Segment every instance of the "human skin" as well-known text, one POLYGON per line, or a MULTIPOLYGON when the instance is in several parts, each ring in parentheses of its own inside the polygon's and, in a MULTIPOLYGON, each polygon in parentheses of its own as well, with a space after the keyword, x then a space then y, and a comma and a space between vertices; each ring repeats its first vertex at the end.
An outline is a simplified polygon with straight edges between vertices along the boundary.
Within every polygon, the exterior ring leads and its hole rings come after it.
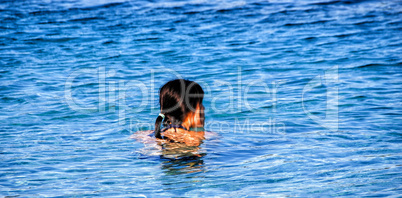
MULTIPOLYGON (((199 146, 205 138, 204 136, 206 132, 202 131, 189 131, 179 128, 171 128, 162 133, 163 134, 161 135, 165 137, 176 142, 180 142, 184 143, 189 146, 199 146)), ((188 129, 192 128, 196 128, 203 127, 204 125, 204 119, 202 115, 204 108, 202 104, 198 105, 195 111, 196 112, 192 112, 188 113, 184 120, 182 124, 182 126, 188 129)))

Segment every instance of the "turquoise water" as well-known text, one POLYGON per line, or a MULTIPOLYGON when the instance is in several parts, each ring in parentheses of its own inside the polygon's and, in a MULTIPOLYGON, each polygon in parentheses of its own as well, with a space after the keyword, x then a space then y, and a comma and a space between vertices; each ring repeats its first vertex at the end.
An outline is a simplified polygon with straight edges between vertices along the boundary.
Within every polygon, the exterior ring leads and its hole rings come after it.
POLYGON ((401 1, 333 1, 323 0, 287 1, 241 0, 227 1, 123 1, 104 0, 99 2, 84 0, 54 1, 0 1, 0 195, 26 197, 85 197, 196 197, 217 195, 224 197, 270 196, 277 197, 292 196, 311 197, 334 196, 399 196, 402 192, 402 5, 401 1), (176 77, 182 77, 199 82, 205 90, 206 129, 218 133, 206 140, 187 157, 162 151, 157 145, 134 140, 129 137, 138 130, 151 130, 158 113, 157 90, 164 83, 176 77))

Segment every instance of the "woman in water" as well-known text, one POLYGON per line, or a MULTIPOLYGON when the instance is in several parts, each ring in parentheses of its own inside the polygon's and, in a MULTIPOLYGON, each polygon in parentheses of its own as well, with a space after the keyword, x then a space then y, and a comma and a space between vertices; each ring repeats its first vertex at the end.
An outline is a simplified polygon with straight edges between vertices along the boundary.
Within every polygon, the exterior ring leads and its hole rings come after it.
POLYGON ((161 88, 159 93, 160 113, 157 118, 155 124, 155 137, 157 138, 171 141, 184 143, 189 146, 198 146, 204 138, 204 107, 202 103, 204 94, 204 92, 199 84, 192 81, 181 79, 177 79, 168 82, 161 88), (164 127, 161 129, 162 123, 164 127))
MULTIPOLYGON (((168 82, 160 88, 159 94, 160 112, 155 122, 155 130, 150 135, 148 132, 148 136, 154 136, 158 142, 165 143, 183 143, 188 146, 199 146, 204 138, 205 133, 203 128, 204 126, 204 107, 202 103, 204 94, 204 91, 198 83, 192 81, 181 79, 177 79, 168 82)), ((135 139, 140 139, 144 141, 144 136, 140 137, 137 131, 138 135, 134 136, 135 139)))

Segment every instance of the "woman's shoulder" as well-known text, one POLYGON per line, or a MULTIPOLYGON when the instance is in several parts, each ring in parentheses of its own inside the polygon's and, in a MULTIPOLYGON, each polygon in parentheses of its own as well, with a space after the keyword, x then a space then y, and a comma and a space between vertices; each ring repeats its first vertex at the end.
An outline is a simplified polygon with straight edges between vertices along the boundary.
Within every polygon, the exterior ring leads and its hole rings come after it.
MULTIPOLYGON (((209 131, 203 131, 201 136, 201 132, 187 131, 188 132, 192 132, 195 134, 191 135, 187 134, 189 133, 179 133, 183 131, 185 130, 180 129, 176 129, 178 133, 174 132, 174 130, 171 131, 171 135, 168 130, 162 134, 167 135, 168 138, 175 140, 179 142, 193 142, 195 138, 196 139, 200 139, 198 140, 201 141, 203 139, 208 139, 212 140, 214 139, 219 139, 220 135, 217 133, 209 131), (190 140, 185 140, 186 138, 190 140), (182 135, 183 137, 179 136, 182 135)), ((133 134, 129 137, 143 143, 154 143, 158 142, 163 143, 166 141, 162 139, 158 139, 154 137, 154 131, 152 130, 146 130, 142 131, 138 131, 133 134)), ((202 143, 200 142, 197 144, 202 143)))
MULTIPOLYGON (((149 137, 155 132, 152 130, 146 130, 142 131, 138 131, 134 133, 129 137, 132 139, 137 139, 145 137, 149 137)), ((209 139, 207 138, 211 137, 210 138, 218 137, 219 135, 218 133, 210 131, 203 131, 205 134, 205 138, 209 139)))

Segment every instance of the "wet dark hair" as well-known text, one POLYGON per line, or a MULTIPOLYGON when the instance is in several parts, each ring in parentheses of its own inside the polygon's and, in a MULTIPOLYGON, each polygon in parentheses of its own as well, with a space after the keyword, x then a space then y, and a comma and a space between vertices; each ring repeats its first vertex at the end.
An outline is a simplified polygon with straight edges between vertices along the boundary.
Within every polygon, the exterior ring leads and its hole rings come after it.
MULTIPOLYGON (((155 125, 155 138, 162 138, 160 133, 161 129, 160 129, 162 122, 166 125, 170 124, 177 125, 181 125, 188 113, 196 111, 198 105, 201 105, 203 100, 204 92, 200 85, 197 83, 192 81, 181 79, 176 79, 168 82, 160 88, 159 94, 160 112, 165 115, 165 118, 159 115, 156 120, 155 125)), ((203 119, 203 111, 201 116, 203 119)))

